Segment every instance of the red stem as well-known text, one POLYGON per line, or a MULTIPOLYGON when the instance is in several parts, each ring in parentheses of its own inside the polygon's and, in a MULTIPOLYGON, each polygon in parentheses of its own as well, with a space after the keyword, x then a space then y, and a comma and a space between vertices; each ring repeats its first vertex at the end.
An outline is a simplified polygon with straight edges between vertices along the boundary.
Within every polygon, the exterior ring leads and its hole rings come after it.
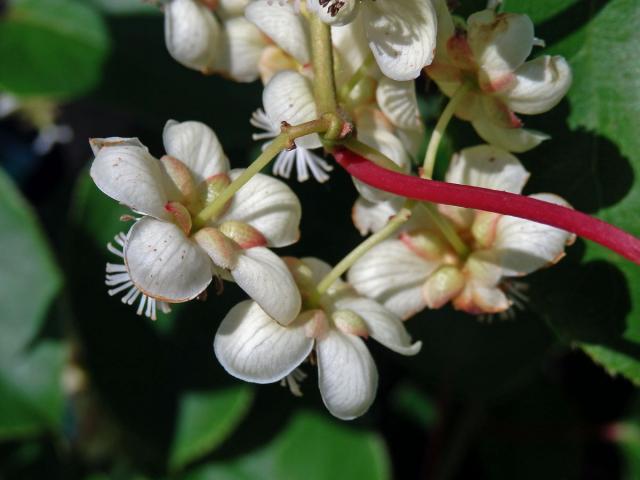
POLYGON ((345 149, 336 149, 333 154, 337 162, 355 178, 376 188, 408 198, 499 213, 526 219, 556 227, 571 232, 605 246, 637 264, 640 264, 640 239, 612 225, 583 213, 569 208, 521 195, 478 187, 435 181, 397 173, 378 166, 365 158, 345 149))

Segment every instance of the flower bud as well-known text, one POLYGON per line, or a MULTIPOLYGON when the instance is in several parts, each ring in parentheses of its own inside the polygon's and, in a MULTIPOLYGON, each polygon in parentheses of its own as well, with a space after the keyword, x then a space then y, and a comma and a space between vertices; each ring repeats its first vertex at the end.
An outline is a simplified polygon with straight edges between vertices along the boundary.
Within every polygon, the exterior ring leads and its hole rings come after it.
POLYGON ((267 242, 263 234, 250 225, 246 223, 238 221, 226 221, 219 226, 219 230, 225 235, 235 241, 241 248, 246 249, 261 246, 266 246, 267 242))
POLYGON ((368 329, 363 319, 356 313, 350 310, 338 310, 331 315, 334 324, 341 332, 366 338, 370 335, 368 329))
POLYGON ((458 268, 451 266, 443 266, 430 276, 425 283, 422 290, 423 296, 428 307, 432 309, 436 309, 441 307, 461 292, 465 284, 465 279, 463 274, 458 268))
POLYGON ((216 265, 224 269, 229 270, 233 269, 236 265, 240 248, 235 242, 218 230, 212 227, 208 227, 199 230, 193 237, 199 246, 206 252, 216 265))

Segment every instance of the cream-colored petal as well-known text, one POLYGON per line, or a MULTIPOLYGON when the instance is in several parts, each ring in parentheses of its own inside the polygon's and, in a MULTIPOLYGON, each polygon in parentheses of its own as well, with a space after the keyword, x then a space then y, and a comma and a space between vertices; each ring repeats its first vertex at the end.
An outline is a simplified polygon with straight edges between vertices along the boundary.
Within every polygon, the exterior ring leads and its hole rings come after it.
MULTIPOLYGON (((263 102, 264 110, 272 124, 274 131, 279 131, 282 122, 287 122, 293 126, 317 119, 318 113, 311 85, 308 79, 296 72, 290 71, 283 71, 275 75, 263 89, 263 102)), ((295 140, 297 144, 305 148, 312 149, 322 146, 319 136, 315 133, 295 140)))
POLYGON ((170 55, 177 61, 187 67, 205 72, 211 71, 218 49, 218 44, 220 37, 220 26, 212 12, 197 0, 171 0, 165 7, 165 42, 170 55))
POLYGON ((262 384, 275 382, 287 376, 307 358, 313 348, 314 340, 306 336, 304 325, 294 324, 285 328, 265 313, 256 302, 246 300, 233 307, 223 320, 216 333, 213 346, 216 357, 226 371, 241 380, 262 384))
POLYGON ((161 219, 167 219, 171 216, 164 208, 169 199, 164 186, 166 179, 158 160, 151 156, 146 147, 142 146, 137 139, 123 139, 114 137, 105 139, 94 139, 90 141, 96 155, 90 170, 90 174, 97 187, 108 196, 128 206, 134 211, 161 219))
MULTIPOLYGON (((247 223, 260 232, 266 239, 269 247, 283 247, 296 242, 299 238, 299 225, 302 211, 300 203, 296 195, 284 182, 263 174, 257 174, 235 194, 227 211, 216 223, 232 220, 247 223)), ((230 172, 230 179, 234 180, 245 170, 235 169, 230 172)))
MULTIPOLYGON (((503 270, 503 276, 522 276, 556 262, 564 256, 565 246, 573 239, 573 235, 568 232, 549 226, 510 216, 502 216, 496 226, 496 238, 492 248, 497 256, 499 265, 503 270)), ((555 195, 549 194, 537 194, 530 197, 560 205, 569 206, 565 200, 555 195)))
POLYGON ((479 79, 484 91, 501 91, 512 84, 514 70, 522 65, 531 52, 534 41, 534 31, 533 24, 528 16, 510 13, 497 13, 490 8, 470 15, 467 23, 468 31, 468 43, 481 70, 479 79))
POLYGON ((387 240, 374 247, 355 263, 348 272, 348 281, 358 292, 379 302, 400 318, 405 319, 424 308, 425 302, 422 293, 422 286, 432 272, 439 266, 439 262, 429 261, 416 255, 401 240, 387 240))
POLYGON ((225 21, 218 49, 218 54, 213 65, 213 70, 227 76, 236 81, 248 83, 256 80, 260 77, 259 65, 262 54, 267 44, 263 36, 257 27, 243 17, 236 17, 225 21))
POLYGON ((216 12, 221 18, 226 19, 243 15, 246 9, 251 2, 251 0, 217 0, 218 4, 216 12))
POLYGON ((302 66, 310 63, 310 47, 304 17, 295 11, 295 7, 290 3, 280 3, 269 0, 259 0, 251 3, 247 8, 245 14, 246 18, 255 25, 279 47, 297 60, 302 66))
POLYGON ((374 362, 364 342, 358 337, 340 332, 332 328, 323 339, 317 341, 316 349, 318 366, 319 386, 323 401, 330 412, 335 416, 343 420, 351 420, 364 414, 374 401, 378 382, 378 373, 374 362))
POLYGON ((387 1, 368 2, 363 11, 366 32, 370 47, 382 72, 387 76, 395 80, 402 81, 415 79, 419 76, 423 67, 430 64, 433 58, 436 45, 436 31, 437 15, 431 1, 395 0, 393 2, 387 1))
POLYGON ((204 251, 194 242, 188 239, 180 228, 172 223, 146 217, 140 220, 131 228, 124 252, 126 264, 132 281, 143 293, 156 299, 174 303, 188 301, 198 296, 212 280, 212 262, 204 251))
POLYGON ((229 161, 224 152, 215 132, 205 124, 197 121, 178 122, 174 120, 169 120, 164 127, 163 136, 163 142, 167 154, 179 160, 188 167, 198 184, 212 176, 229 171, 229 161))
POLYGON ((399 82, 386 77, 380 79, 376 93, 376 97, 378 105, 394 126, 401 128, 412 129, 420 129, 422 126, 422 121, 418 107, 414 81, 409 81, 399 82))
POLYGON ((245 250, 238 256, 236 266, 231 270, 231 274, 236 283, 271 317, 283 325, 289 325, 300 312, 301 300, 299 291, 288 268, 282 259, 265 247, 256 247, 245 250))
POLYGON ((369 335, 384 346, 397 353, 408 356, 415 355, 420 351, 422 344, 420 341, 414 343, 400 318, 374 300, 362 297, 345 297, 336 301, 335 305, 336 309, 352 311, 361 317, 366 325, 369 335))
POLYGON ((395 215, 401 209, 404 199, 394 196, 382 202, 372 202, 360 196, 354 204, 352 211, 352 219, 360 234, 364 236, 370 233, 375 233, 386 225, 391 217, 395 215))
POLYGON ((510 108, 516 112, 524 114, 538 114, 548 111, 559 103, 570 87, 572 79, 571 69, 565 59, 559 56, 543 56, 525 63, 516 70, 516 82, 512 87, 501 95, 510 108))
MULTIPOLYGON (((362 67, 372 54, 368 44, 365 32, 365 27, 362 16, 358 16, 353 22, 343 26, 332 27, 332 39, 336 53, 335 58, 336 79, 337 85, 341 86, 349 81, 354 74, 362 67)), ((381 74, 374 65, 367 69, 367 73, 373 77, 381 74)))
POLYGON ((502 128, 483 118, 472 121, 472 125, 480 137, 488 143, 493 145, 515 153, 522 153, 534 148, 544 141, 550 138, 547 134, 533 130, 522 128, 502 128))

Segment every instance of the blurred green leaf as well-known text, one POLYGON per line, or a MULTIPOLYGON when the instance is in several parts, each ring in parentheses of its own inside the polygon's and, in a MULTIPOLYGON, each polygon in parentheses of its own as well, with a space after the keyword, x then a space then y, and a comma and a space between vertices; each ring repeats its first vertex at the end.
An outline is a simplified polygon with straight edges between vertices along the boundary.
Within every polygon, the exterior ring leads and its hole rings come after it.
POLYGON ((87 0, 97 8, 109 14, 118 15, 127 15, 150 14, 161 15, 161 10, 156 6, 151 4, 151 2, 144 2, 140 0, 87 0))
POLYGON ((548 20, 564 11, 571 6, 582 2, 582 0, 504 0, 503 3, 502 11, 512 13, 516 13, 528 15, 536 24, 543 21, 548 20))
POLYGON ((251 387, 247 385, 207 392, 189 392, 184 394, 180 402, 177 424, 177 428, 171 450, 169 465, 172 470, 176 470, 212 451, 226 439, 232 432, 248 411, 253 397, 251 387))
POLYGON ((380 437, 366 430, 336 421, 327 415, 303 411, 296 414, 287 425, 269 445, 262 449, 234 460, 206 465, 184 476, 182 480, 247 480, 259 478, 266 480, 342 480, 361 479, 374 480, 390 478, 390 470, 389 461, 385 446, 380 437))
POLYGON ((35 342, 35 337, 41 329, 51 302, 60 289, 61 283, 60 275, 32 211, 4 172, 0 170, 0 262, 0 304, 2 308, 0 319, 0 439, 37 434, 44 430, 58 427, 62 417, 61 371, 64 353, 63 348, 55 342, 35 342))
POLYGON ((399 414, 409 418, 421 427, 426 429, 434 426, 438 420, 438 411, 433 399, 415 385, 406 383, 402 383, 394 387, 391 398, 393 403, 394 408, 399 414))
POLYGON ((2 61, 0 72, 0 88, 18 95, 40 95, 66 97, 81 94, 92 88, 100 80, 102 64, 109 48, 109 40, 106 28, 99 14, 82 2, 75 0, 16 0, 10 4, 8 14, 0 21, 0 57, 2 61))
POLYGON ((23 350, 28 342, 32 340, 41 327, 50 303, 61 287, 61 276, 38 224, 34 214, 29 206, 4 172, 0 169, 0 244, 2 248, 0 252, 0 302, 2 313, 0 317, 0 365, 23 350))

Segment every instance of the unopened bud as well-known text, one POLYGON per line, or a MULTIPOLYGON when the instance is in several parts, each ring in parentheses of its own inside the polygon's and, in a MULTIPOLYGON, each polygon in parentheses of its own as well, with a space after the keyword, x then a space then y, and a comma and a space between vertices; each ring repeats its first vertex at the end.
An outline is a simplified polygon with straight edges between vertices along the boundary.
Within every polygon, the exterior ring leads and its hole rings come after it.
POLYGON ((457 268, 452 266, 443 266, 431 275, 425 283, 422 290, 423 296, 428 307, 432 309, 440 308, 461 292, 465 285, 465 278, 461 271, 457 268))
POLYGON ((356 313, 350 310, 340 310, 333 313, 331 317, 336 328, 345 333, 362 337, 367 338, 369 334, 368 329, 363 319, 356 313))

